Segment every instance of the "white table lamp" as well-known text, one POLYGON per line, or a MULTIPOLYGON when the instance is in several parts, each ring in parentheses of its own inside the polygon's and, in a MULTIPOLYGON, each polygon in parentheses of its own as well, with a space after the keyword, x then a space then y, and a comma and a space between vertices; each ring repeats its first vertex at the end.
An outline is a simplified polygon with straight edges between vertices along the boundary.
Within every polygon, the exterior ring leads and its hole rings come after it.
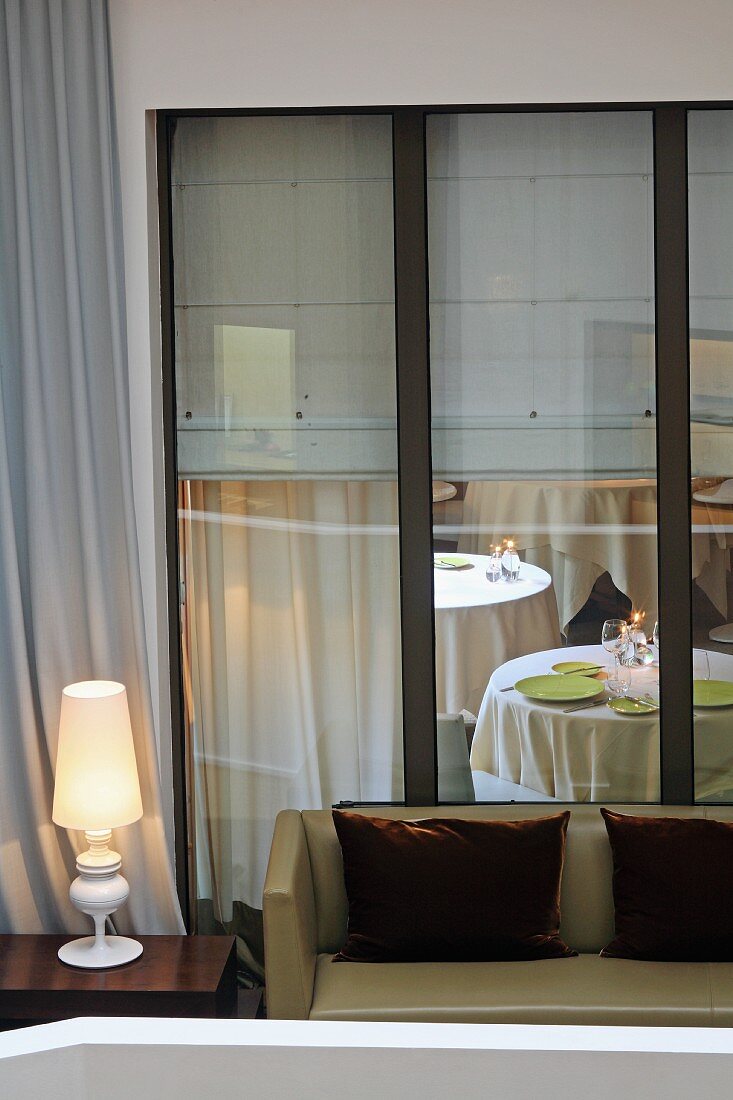
POLYGON ((95 935, 74 940, 61 947, 58 956, 64 963, 85 968, 107 968, 130 962, 142 953, 142 944, 127 937, 105 935, 105 918, 124 904, 129 895, 129 884, 120 874, 121 856, 109 848, 112 829, 137 821, 143 813, 126 691, 123 684, 99 680, 72 684, 63 689, 52 818, 61 827, 84 831, 90 849, 77 857, 76 866, 79 875, 70 886, 70 897, 75 906, 94 919, 95 935))

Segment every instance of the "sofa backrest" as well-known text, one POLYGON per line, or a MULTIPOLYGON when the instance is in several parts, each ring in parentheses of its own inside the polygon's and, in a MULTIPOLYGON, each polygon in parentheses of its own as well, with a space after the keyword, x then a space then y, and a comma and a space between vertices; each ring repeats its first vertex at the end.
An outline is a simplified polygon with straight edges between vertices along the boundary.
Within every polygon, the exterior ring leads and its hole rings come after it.
MULTIPOLYGON (((417 819, 429 817, 489 820, 516 820, 549 816, 567 809, 571 811, 561 895, 561 934, 567 943, 583 953, 597 953, 613 936, 612 861, 605 827, 598 804, 536 804, 445 806, 420 808, 397 806, 375 806, 354 808, 353 812, 390 819, 417 819)), ((335 953, 345 940, 348 910, 343 878, 342 857, 330 810, 302 812, 311 864, 318 930, 318 951, 335 953)), ((710 806, 608 805, 612 809, 632 815, 683 818, 706 817, 714 820, 733 821, 733 807, 710 806)))

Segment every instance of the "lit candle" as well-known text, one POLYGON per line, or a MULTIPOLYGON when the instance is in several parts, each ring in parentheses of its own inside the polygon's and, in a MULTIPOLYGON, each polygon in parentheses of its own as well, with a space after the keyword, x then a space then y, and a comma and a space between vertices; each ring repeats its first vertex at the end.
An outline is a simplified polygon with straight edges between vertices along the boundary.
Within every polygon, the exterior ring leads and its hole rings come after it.
POLYGON ((645 618, 645 612, 637 611, 633 613, 630 625, 630 632, 632 641, 646 643, 646 636, 644 631, 643 622, 645 618))

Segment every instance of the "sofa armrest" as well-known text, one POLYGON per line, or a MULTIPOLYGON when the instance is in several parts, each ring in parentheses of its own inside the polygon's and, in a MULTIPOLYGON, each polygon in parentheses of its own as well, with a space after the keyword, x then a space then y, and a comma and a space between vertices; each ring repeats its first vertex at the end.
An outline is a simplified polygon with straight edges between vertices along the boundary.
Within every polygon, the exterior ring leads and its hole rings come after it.
POLYGON ((293 809, 279 812, 276 821, 263 894, 266 993, 268 1017, 276 1019, 305 1019, 309 1017, 313 996, 317 947, 317 923, 310 861, 301 814, 293 809))

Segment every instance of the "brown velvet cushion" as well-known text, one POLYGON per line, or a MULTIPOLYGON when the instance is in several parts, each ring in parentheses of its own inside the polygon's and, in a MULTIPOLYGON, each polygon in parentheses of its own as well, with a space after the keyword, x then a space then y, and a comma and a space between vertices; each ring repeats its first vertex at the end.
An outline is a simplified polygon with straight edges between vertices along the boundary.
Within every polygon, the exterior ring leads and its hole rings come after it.
POLYGON ((615 908, 615 938, 600 953, 607 957, 668 961, 733 961, 733 824, 701 819, 652 818, 621 815, 603 808, 601 812, 604 818, 613 854, 613 889, 615 908))
POLYGON ((569 811, 549 818, 509 822, 448 819, 409 821, 380 819, 334 810, 334 822, 343 853, 345 883, 349 904, 348 939, 335 960, 367 962, 414 961, 477 961, 543 959, 576 955, 559 937, 559 895, 569 811))

